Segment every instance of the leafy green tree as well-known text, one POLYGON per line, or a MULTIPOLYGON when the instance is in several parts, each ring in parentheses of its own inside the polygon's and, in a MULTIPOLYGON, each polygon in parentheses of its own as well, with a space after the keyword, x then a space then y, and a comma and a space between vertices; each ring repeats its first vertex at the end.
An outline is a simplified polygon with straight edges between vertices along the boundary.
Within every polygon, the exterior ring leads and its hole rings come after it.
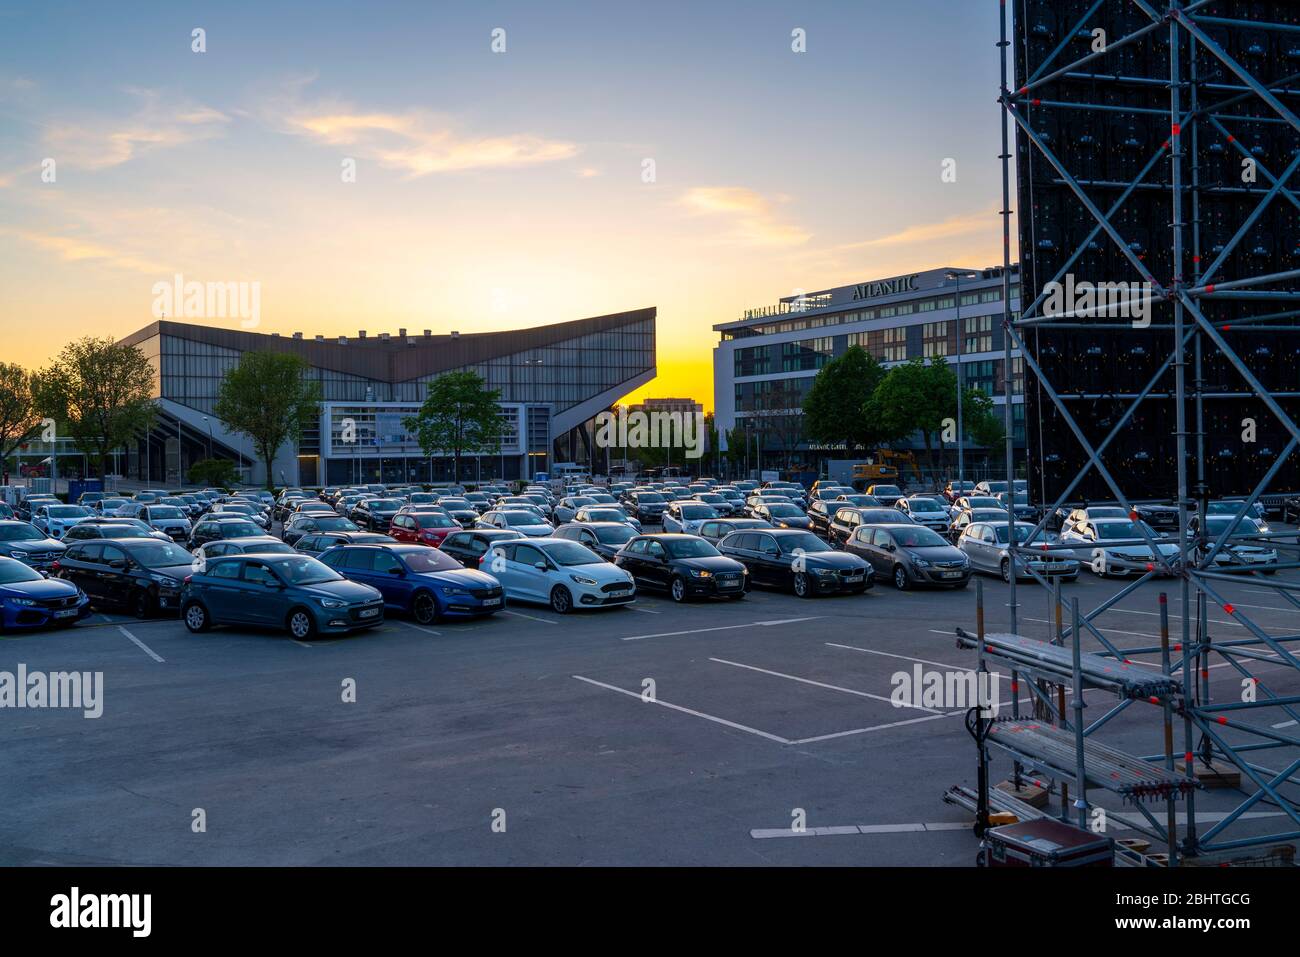
POLYGON ((874 356, 856 344, 850 347, 843 355, 828 362, 818 373, 803 403, 804 425, 808 437, 814 441, 828 445, 844 444, 848 449, 861 448, 870 449, 885 440, 877 422, 866 415, 869 399, 885 375, 885 371, 874 356))
POLYGON ((42 419, 34 392, 34 376, 18 364, 0 362, 0 464, 4 461, 23 444, 39 432, 42 419))
POLYGON ((933 443, 943 428, 943 420, 954 413, 956 400, 956 376, 945 359, 935 357, 928 364, 923 357, 916 357, 888 369, 864 408, 864 415, 876 424, 884 441, 900 441, 919 431, 925 448, 928 469, 933 469, 933 443))
POLYGON ((307 378, 308 366, 304 360, 292 354, 275 352, 245 352, 237 366, 227 371, 220 386, 213 412, 228 430, 247 435, 265 466, 266 488, 272 488, 272 463, 277 452, 286 442, 297 439, 319 414, 320 388, 318 383, 307 378))
POLYGON ((68 344, 47 368, 37 374, 32 385, 37 406, 48 416, 57 420, 80 452, 99 463, 99 475, 107 475, 110 453, 151 428, 157 410, 154 394, 156 370, 136 347, 117 344, 110 338, 87 337, 68 344))
POLYGON ((473 371, 457 371, 440 375, 428 384, 427 396, 418 413, 403 419, 403 426, 416 437, 425 455, 430 456, 436 452, 451 453, 454 459, 455 479, 460 480, 462 455, 495 452, 503 430, 499 407, 500 391, 486 389, 484 380, 473 371))
POLYGON ((997 446, 1005 440, 1005 428, 1002 414, 995 405, 991 397, 981 389, 968 387, 963 394, 963 424, 965 436, 974 444, 990 448, 997 446))
POLYGON ((188 471, 189 481, 194 484, 224 488, 229 488, 235 485, 238 479, 235 463, 227 459, 209 458, 196 461, 188 471))

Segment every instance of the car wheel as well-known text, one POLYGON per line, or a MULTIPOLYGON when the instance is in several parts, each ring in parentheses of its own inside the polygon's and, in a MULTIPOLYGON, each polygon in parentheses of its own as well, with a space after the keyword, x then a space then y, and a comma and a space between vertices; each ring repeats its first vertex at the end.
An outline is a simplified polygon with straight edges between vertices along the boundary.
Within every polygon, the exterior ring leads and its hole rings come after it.
POLYGON ((1010 582, 1011 578, 1010 569, 1010 563, 1008 559, 1004 559, 1001 563, 1000 570, 1001 568, 1001 576, 1004 582, 1010 582))
POLYGON ((552 590, 550 594, 550 606, 557 614, 567 614, 572 608, 572 597, 567 588, 561 585, 557 585, 552 590))
POLYGON ((907 590, 910 584, 906 570, 900 563, 894 567, 893 576, 893 581, 897 590, 902 591, 907 590))
POLYGON ((136 595, 133 601, 132 608, 134 616, 138 619, 146 619, 153 613, 155 605, 153 598, 148 591, 141 589, 136 595))
POLYGON ((412 616, 418 624, 425 625, 436 623, 440 614, 436 598, 429 591, 420 591, 413 598, 411 608, 412 616))
POLYGON ((674 602, 683 603, 687 597, 685 583, 683 579, 679 577, 674 577, 671 582, 670 587, 670 594, 674 602))
POLYGON ((303 608, 296 608, 290 612, 286 622, 287 629, 293 638, 300 641, 306 640, 314 636, 316 629, 315 621, 310 612, 303 608))
POLYGON ((802 598, 806 598, 810 596, 812 591, 811 583, 806 573, 799 572, 794 575, 793 582, 793 588, 795 595, 802 598))
POLYGON ((199 633, 207 631, 211 626, 211 621, 206 609, 202 604, 196 601, 191 601, 182 609, 182 616, 188 630, 193 633, 199 633))

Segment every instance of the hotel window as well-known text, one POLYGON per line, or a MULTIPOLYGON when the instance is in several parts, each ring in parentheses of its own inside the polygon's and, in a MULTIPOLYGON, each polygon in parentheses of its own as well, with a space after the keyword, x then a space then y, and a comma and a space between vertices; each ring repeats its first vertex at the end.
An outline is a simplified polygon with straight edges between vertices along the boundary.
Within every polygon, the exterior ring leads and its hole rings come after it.
POLYGON ((878 317, 878 311, 874 310, 864 310, 858 313, 857 314, 857 321, 865 321, 872 320, 878 317))
POLYGON ((895 315, 909 315, 914 313, 915 309, 914 303, 901 303, 895 307, 895 315))
POLYGON ((927 299, 921 301, 916 304, 916 308, 918 312, 936 311, 938 300, 936 299, 927 299))
POLYGON ((974 389, 979 389, 989 396, 995 395, 996 364, 993 360, 976 362, 963 363, 963 376, 967 388, 974 389))
POLYGON ((962 322, 965 332, 965 339, 963 346, 963 353, 992 352, 993 346, 992 330, 993 316, 988 316, 963 318, 962 322))
POLYGON ((817 339, 786 343, 782 347, 782 372, 810 371, 822 368, 831 357, 833 349, 833 337, 823 337, 817 339))
POLYGON ((1011 359, 1011 381, 1013 394, 1018 395, 1023 394, 1024 390, 1024 383, 1025 369, 1023 357, 1017 356, 1011 359))
POLYGON ((765 346, 750 347, 735 351, 735 368, 734 373, 737 377, 768 374, 772 371, 771 364, 771 347, 765 346))
POLYGON ((956 300, 955 296, 946 296, 934 300, 937 309, 945 309, 954 308, 956 304, 956 300))
POLYGON ((901 361, 907 359, 906 327, 895 327, 882 330, 882 357, 884 361, 901 361))
POLYGON ((949 352, 949 332, 951 324, 947 322, 932 322, 923 324, 922 331, 922 340, 923 354, 926 358, 947 356, 949 352))
POLYGON ((879 308, 878 315, 881 318, 889 318, 894 316, 898 313, 896 307, 892 306, 887 306, 879 308))

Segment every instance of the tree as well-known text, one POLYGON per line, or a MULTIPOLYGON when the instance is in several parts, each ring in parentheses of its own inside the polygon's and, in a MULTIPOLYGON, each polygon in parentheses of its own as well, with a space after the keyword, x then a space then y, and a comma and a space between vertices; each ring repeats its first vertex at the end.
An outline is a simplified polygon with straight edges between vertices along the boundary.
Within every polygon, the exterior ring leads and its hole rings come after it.
POLYGON ((33 390, 34 386, 34 376, 18 365, 0 362, 0 467, 17 448, 38 433, 41 426, 42 419, 33 390))
POLYGON ((236 467, 233 461, 227 459, 207 458, 194 463, 188 471, 188 477, 190 482, 197 485, 229 488, 235 485, 238 478, 236 467))
POLYGON ((1002 415, 996 408, 991 397, 981 389, 968 387, 963 396, 963 424, 965 437, 977 445, 994 448, 1005 440, 1005 428, 1002 415))
POLYGON ((847 448, 871 449, 884 440, 876 422, 865 414, 868 400, 886 373, 875 357, 859 346, 850 347, 843 355, 830 361, 819 371, 803 404, 805 431, 813 441, 832 446, 843 443, 847 448))
POLYGON ((228 430, 248 435, 265 468, 267 489, 273 484, 272 464, 277 451, 288 441, 298 439, 304 429, 317 418, 320 399, 319 384, 307 378, 308 366, 304 360, 292 354, 273 352, 244 352, 237 367, 227 370, 220 386, 213 412, 228 430))
POLYGON ((418 413, 403 420, 404 427, 415 436, 426 457, 438 452, 453 454, 456 481, 460 479, 462 455, 495 452, 503 431, 499 405, 500 391, 486 389, 483 379, 473 371, 459 371, 442 374, 428 384, 427 396, 418 413))
POLYGON ((892 367, 887 371, 864 408, 865 416, 876 423, 884 441, 899 441, 919 430, 924 444, 928 468, 933 469, 933 443, 935 435, 943 429, 943 420, 954 414, 956 401, 956 375, 944 359, 935 356, 929 364, 919 356, 892 367))
POLYGON ((66 345, 50 366, 36 374, 33 387, 37 406, 48 416, 57 419, 79 451, 98 462, 100 476, 107 475, 110 453, 151 428, 156 412, 156 404, 153 396, 156 374, 155 369, 137 348, 115 343, 112 339, 88 337, 66 345))

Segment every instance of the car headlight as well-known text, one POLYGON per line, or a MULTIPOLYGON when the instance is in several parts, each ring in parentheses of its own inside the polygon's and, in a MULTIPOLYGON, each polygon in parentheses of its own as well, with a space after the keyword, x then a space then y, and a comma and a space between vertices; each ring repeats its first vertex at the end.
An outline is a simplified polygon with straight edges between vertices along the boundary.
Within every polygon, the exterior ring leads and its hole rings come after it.
POLYGON ((13 597, 13 598, 6 599, 12 604, 24 607, 28 607, 36 605, 35 601, 30 599, 13 597))
POLYGON ((927 560, 922 558, 911 553, 908 553, 908 556, 914 565, 918 567, 928 567, 932 564, 927 560))
POLYGON ((595 580, 575 574, 570 574, 570 579, 575 583, 587 586, 594 586, 598 583, 595 580))
POLYGON ((448 586, 441 589, 442 593, 447 596, 467 596, 470 594, 468 590, 460 587, 452 586, 448 586))
POLYGON ((834 576, 835 574, 835 570, 830 568, 815 568, 813 571, 815 575, 822 578, 834 576))
POLYGON ((165 587, 172 588, 178 587, 179 583, 175 578, 157 574, 151 574, 150 577, 153 581, 165 587))
POLYGON ((348 603, 346 601, 334 598, 319 598, 318 600, 321 605, 326 608, 341 608, 346 607, 348 603))
POLYGON ((28 552, 21 550, 13 550, 9 553, 12 558, 20 559, 28 557, 28 552))
POLYGON ((701 570, 693 569, 689 571, 693 577, 704 578, 712 578, 712 573, 707 570, 701 570))

